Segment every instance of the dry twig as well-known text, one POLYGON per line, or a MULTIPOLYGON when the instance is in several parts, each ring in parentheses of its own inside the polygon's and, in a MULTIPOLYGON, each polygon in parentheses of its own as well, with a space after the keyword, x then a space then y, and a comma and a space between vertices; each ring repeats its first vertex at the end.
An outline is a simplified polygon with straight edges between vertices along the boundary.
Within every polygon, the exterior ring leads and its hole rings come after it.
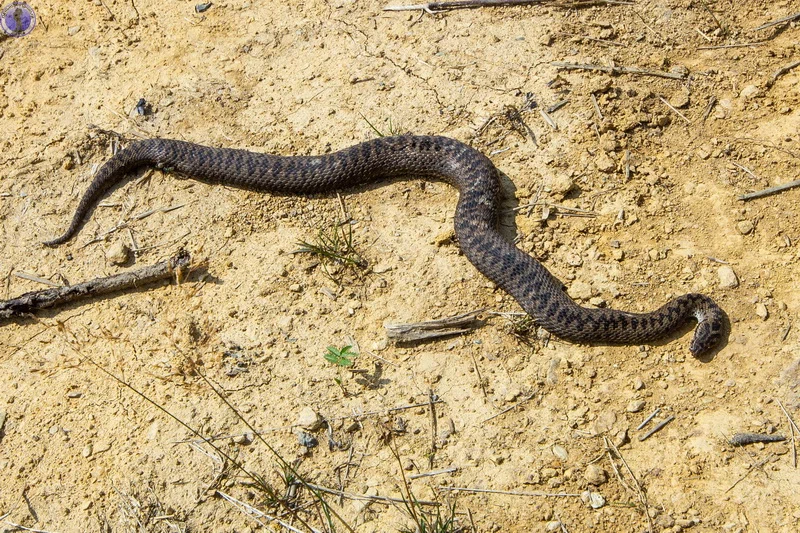
POLYGON ((579 497, 582 495, 575 493, 549 493, 541 491, 510 491, 486 489, 463 487, 453 487, 441 485, 437 488, 441 490, 445 490, 457 492, 480 493, 484 493, 506 495, 530 497, 579 497))
MULTIPOLYGON (((388 6, 384 7, 383 11, 395 11, 422 10, 430 14, 448 10, 461 9, 469 9, 485 7, 501 7, 530 5, 547 3, 547 0, 450 0, 452 1, 430 2, 423 4, 388 6)), ((571 9, 590 7, 601 5, 632 5, 633 2, 618 0, 575 0, 577 1, 555 2, 548 2, 556 7, 571 9)))
POLYGON ((668 424, 675 418, 672 414, 670 416, 655 426, 655 427, 639 438, 640 441, 644 441, 654 434, 662 429, 668 424))
POLYGON ((752 472, 757 469, 761 468, 776 455, 771 453, 767 457, 760 461, 750 466, 746 473, 743 475, 727 489, 726 489, 725 493, 730 492, 734 488, 752 472))
POLYGON ((800 13, 795 13, 795 14, 773 21, 764 24, 754 29, 754 31, 758 31, 778 25, 791 22, 797 19, 800 19, 800 13))
POLYGON ((760 46, 763 42, 752 42, 750 43, 742 43, 722 45, 702 46, 697 48, 697 50, 713 50, 735 48, 760 46))
POLYGON ((633 481, 635 486, 635 491, 640 502, 644 508, 645 514, 648 520, 649 530, 651 532, 655 531, 653 524, 652 518, 649 511, 649 506, 647 496, 639 481, 636 477, 617 447, 606 437, 604 438, 607 450, 613 450, 615 455, 619 458, 633 481))
POLYGON ((744 446, 749 444, 760 443, 781 442, 786 440, 786 437, 779 435, 773 435, 757 433, 736 433, 727 441, 734 446, 744 446))
POLYGON ((676 108, 670 104, 667 100, 660 96, 658 96, 659 100, 686 122, 687 124, 691 124, 691 121, 682 113, 676 108))
POLYGON ((430 477, 450 473, 456 472, 460 469, 457 467, 449 467, 447 468, 415 474, 409 476, 409 479, 412 480, 425 477, 430 477))
POLYGON ((770 79, 767 83, 767 87, 771 87, 777 80, 781 76, 785 74, 796 67, 800 66, 800 61, 795 61, 778 69, 777 71, 773 73, 770 79))
POLYGON ((647 70, 636 67, 612 66, 608 66, 589 64, 578 64, 566 62, 551 62, 551 66, 568 70, 589 70, 606 72, 612 74, 627 74, 659 77, 678 80, 683 80, 687 77, 683 74, 660 71, 655 71, 647 70))
POLYGON ((405 324, 386 324, 387 337, 396 342, 410 342, 465 333, 474 329, 483 324, 477 318, 486 308, 462 314, 437 320, 405 324))
POLYGON ((800 180, 796 180, 779 185, 758 191, 744 194, 739 196, 738 199, 742 201, 746 201, 774 194, 792 188, 800 186, 800 180))
POLYGON ((0 302, 0 320, 15 317, 25 316, 38 310, 61 306, 81 299, 98 296, 131 288, 135 288, 175 276, 179 279, 183 278, 190 268, 191 258, 187 252, 182 251, 168 260, 133 271, 127 272, 104 278, 100 278, 70 286, 60 287, 26 293, 17 298, 0 302))

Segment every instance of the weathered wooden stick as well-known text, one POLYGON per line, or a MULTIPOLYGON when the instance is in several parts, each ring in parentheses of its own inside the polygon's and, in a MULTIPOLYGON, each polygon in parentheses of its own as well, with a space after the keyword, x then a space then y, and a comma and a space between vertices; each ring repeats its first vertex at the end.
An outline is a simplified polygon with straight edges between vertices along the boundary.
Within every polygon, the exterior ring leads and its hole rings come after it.
POLYGON ((410 342, 464 333, 476 328, 480 324, 477 317, 486 309, 480 309, 468 313, 436 320, 407 324, 386 324, 385 327, 388 338, 396 342, 410 342))
POLYGON ((758 191, 741 195, 737 198, 742 201, 745 201, 766 196, 780 192, 784 190, 800 186, 800 180, 797 180, 789 182, 783 184, 758 191))
POLYGON ((115 292, 133 287, 137 288, 157 281, 175 276, 181 279, 187 273, 191 260, 189 252, 181 251, 168 260, 133 271, 126 272, 108 277, 100 278, 70 286, 59 287, 26 293, 16 298, 0 302, 0 320, 29 315, 38 310, 64 305, 77 300, 115 292))
POLYGON ((800 18, 800 13, 796 13, 786 17, 766 23, 754 29, 754 31, 758 31, 774 26, 784 23, 788 23, 800 18))
POLYGON ((384 11, 423 10, 427 12, 443 11, 444 10, 469 8, 507 6, 526 5, 541 3, 545 0, 452 0, 454 1, 432 2, 423 4, 392 6, 384 7, 384 11))
MULTIPOLYGON (((395 11, 422 10, 429 13, 434 13, 447 10, 487 7, 517 6, 524 5, 543 4, 548 0, 449 0, 451 1, 431 2, 421 4, 388 6, 384 7, 383 11, 395 11)), ((575 8, 590 7, 600 5, 630 5, 634 3, 623 0, 574 0, 576 1, 558 2, 550 2, 554 7, 575 8)))
POLYGON ((800 66, 800 61, 796 61, 782 67, 775 72, 773 74, 768 82, 767 81, 767 86, 770 87, 776 82, 779 77, 785 74, 796 67, 800 66))
POLYGON ((682 80, 686 78, 685 74, 658 71, 647 70, 636 67, 610 66, 587 64, 578 64, 566 62, 550 62, 553 67, 569 70, 590 70, 606 72, 612 74, 627 74, 653 76, 671 79, 682 80))

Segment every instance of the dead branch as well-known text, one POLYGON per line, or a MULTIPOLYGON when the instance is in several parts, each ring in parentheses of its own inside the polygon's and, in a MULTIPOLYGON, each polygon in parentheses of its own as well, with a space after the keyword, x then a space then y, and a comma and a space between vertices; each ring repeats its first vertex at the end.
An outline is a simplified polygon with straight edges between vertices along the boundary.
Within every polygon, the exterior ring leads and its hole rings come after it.
POLYGON ((683 80, 687 77, 682 74, 659 71, 655 71, 647 70, 636 67, 630 67, 608 66, 588 64, 578 64, 566 62, 552 62, 551 65, 557 68, 569 70, 589 70, 606 72, 612 74, 627 74, 659 77, 679 80, 683 80))
MULTIPOLYGON (((390 6, 384 7, 383 11, 395 11, 422 10, 430 14, 448 10, 461 9, 471 9, 485 7, 500 7, 530 5, 547 3, 547 0, 451 0, 453 1, 432 2, 421 4, 390 6)), ((550 2, 553 6, 562 8, 573 9, 605 5, 633 5, 633 2, 618 0, 575 0, 577 1, 557 2, 550 2)))
POLYGON ((800 180, 797 180, 758 191, 741 195, 737 198, 742 201, 745 201, 770 195, 792 188, 800 186, 800 180))
POLYGON ((396 342, 410 342, 465 333, 477 327, 481 324, 477 317, 486 309, 481 309, 467 313, 437 320, 406 324, 386 324, 387 337, 396 342))
POLYGON ((775 435, 756 433, 736 433, 729 439, 729 443, 734 446, 743 446, 755 443, 762 443, 781 442, 786 440, 786 437, 781 435, 775 435))
POLYGON ((754 31, 758 31, 772 27, 778 25, 785 23, 788 23, 800 18, 800 13, 795 13, 795 14, 772 21, 764 24, 754 29, 754 31))
POLYGON ((39 310, 60 306, 79 300, 98 296, 131 288, 136 288, 153 283, 159 280, 175 277, 181 280, 189 270, 191 259, 188 252, 181 251, 168 260, 136 270, 73 285, 25 293, 17 298, 0 302, 0 320, 25 316, 39 310))
POLYGON ((785 74, 796 67, 800 66, 800 61, 796 61, 780 68, 772 74, 771 78, 767 82, 767 87, 771 87, 777 80, 781 76, 785 74))

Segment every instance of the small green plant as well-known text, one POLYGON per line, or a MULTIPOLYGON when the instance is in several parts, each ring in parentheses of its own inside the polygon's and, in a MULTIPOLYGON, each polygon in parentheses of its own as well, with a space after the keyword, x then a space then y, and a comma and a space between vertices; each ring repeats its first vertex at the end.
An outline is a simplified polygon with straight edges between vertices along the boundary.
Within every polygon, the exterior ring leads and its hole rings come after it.
MULTIPOLYGON (((353 368, 355 364, 355 359, 359 355, 352 350, 353 346, 347 345, 340 348, 333 346, 328 346, 324 358, 329 362, 341 368, 353 368)), ((350 396, 344 385, 340 374, 339 376, 333 378, 335 382, 341 389, 345 396, 350 396)))
POLYGON ((328 346, 327 351, 324 355, 326 360, 340 367, 350 367, 354 366, 356 357, 358 357, 358 354, 352 351, 352 346, 348 345, 341 348, 337 348, 334 346, 328 346))

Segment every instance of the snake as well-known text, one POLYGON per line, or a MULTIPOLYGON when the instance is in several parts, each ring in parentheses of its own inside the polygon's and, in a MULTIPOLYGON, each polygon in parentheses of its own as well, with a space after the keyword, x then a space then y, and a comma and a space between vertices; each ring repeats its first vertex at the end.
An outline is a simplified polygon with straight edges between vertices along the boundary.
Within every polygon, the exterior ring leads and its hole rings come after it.
POLYGON ((698 322, 688 350, 695 356, 707 353, 719 345, 723 336, 726 313, 707 295, 693 293, 676 297, 652 312, 636 313, 602 307, 583 307, 570 298, 563 285, 543 264, 508 241, 498 230, 499 202, 501 198, 500 173, 490 159, 480 151, 466 144, 448 137, 409 134, 376 138, 333 152, 317 156, 281 156, 239 149, 212 147, 179 140, 156 138, 134 141, 107 160, 98 171, 80 200, 67 230, 60 236, 43 244, 50 246, 65 244, 78 233, 99 200, 113 187, 123 181, 129 172, 143 166, 170 169, 203 182, 271 193, 302 195, 325 193, 394 178, 413 177, 447 182, 459 191, 454 218, 454 228, 457 242, 463 254, 486 277, 513 297, 538 326, 566 341, 585 344, 641 345, 655 342, 683 327, 693 317, 698 322))

